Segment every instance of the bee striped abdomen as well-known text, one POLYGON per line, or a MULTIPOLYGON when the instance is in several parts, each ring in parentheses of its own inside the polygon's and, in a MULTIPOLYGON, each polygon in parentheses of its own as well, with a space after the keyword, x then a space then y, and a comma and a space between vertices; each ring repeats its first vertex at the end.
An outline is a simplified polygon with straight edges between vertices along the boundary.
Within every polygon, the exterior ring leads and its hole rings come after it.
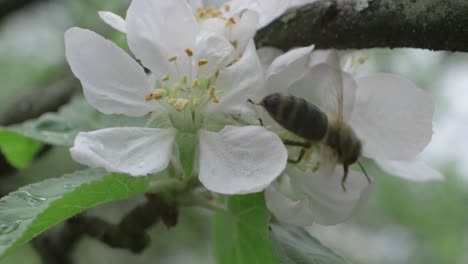
POLYGON ((325 113, 322 112, 319 108, 302 98, 290 95, 283 95, 276 93, 263 98, 262 103, 263 106, 273 119, 286 129, 295 134, 310 141, 318 141, 324 138, 328 127, 328 119, 325 113))

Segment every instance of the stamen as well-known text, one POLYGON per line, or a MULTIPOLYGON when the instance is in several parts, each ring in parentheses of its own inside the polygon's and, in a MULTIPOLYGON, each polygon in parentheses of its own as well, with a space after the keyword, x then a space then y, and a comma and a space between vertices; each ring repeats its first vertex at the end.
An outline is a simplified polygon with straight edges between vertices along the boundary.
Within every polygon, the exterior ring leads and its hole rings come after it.
POLYGON ((219 97, 216 96, 216 87, 213 85, 209 87, 209 93, 211 98, 214 103, 219 103, 220 101, 219 97))
POLYGON ((175 101, 175 106, 174 104, 175 109, 179 112, 183 112, 187 107, 189 105, 189 101, 186 99, 185 99, 180 98, 175 101))
POLYGON ((199 96, 195 96, 193 100, 193 105, 194 107, 198 107, 200 103, 201 100, 199 96))
POLYGON ((163 78, 161 80, 165 82, 166 82, 170 80, 170 76, 167 74, 161 77, 163 78))
POLYGON ((154 94, 151 92, 149 92, 145 97, 145 99, 144 97, 145 101, 151 101, 153 98, 154 94))
POLYGON ((213 17, 219 17, 223 14, 220 11, 212 7, 208 7, 206 11, 213 17))
POLYGON ((199 86, 199 82, 198 79, 194 79, 196 80, 192 81, 192 86, 190 87, 195 88, 199 86))
POLYGON ((192 57, 193 55, 193 51, 191 49, 187 48, 184 50, 187 55, 187 56, 192 57))
POLYGON ((369 56, 367 55, 362 55, 358 60, 359 64, 363 64, 366 63, 366 62, 369 58, 369 56))
POLYGON ((177 60, 177 56, 172 56, 168 58, 168 60, 169 62, 173 62, 177 60))
POLYGON ((312 170, 314 172, 316 172, 320 167, 320 163, 318 160, 313 167, 312 170))
POLYGON ((231 43, 236 50, 238 47, 238 41, 236 40, 232 41, 231 42, 231 43))
POLYGON ((161 100, 166 95, 166 91, 162 89, 156 89, 154 93, 153 94, 153 99, 157 100, 161 100))
POLYGON ((230 17, 232 18, 230 18, 226 21, 225 26, 228 27, 232 26, 236 24, 236 20, 235 22, 234 18, 230 17))
POLYGON ((181 77, 181 80, 180 80, 183 85, 187 85, 188 81, 188 77, 185 75, 181 77))
POLYGON ((198 61, 198 66, 201 67, 207 64, 208 64, 208 60, 204 59, 202 59, 198 61))
POLYGON ((225 4, 227 5, 224 5, 224 8, 225 12, 229 12, 231 8, 229 4, 225 4))

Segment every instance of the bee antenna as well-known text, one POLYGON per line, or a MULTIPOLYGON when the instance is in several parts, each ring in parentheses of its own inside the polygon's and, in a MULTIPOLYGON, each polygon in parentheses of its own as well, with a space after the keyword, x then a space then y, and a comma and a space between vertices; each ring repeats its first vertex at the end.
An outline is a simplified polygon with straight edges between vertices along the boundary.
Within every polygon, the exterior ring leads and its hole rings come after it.
POLYGON ((257 103, 253 102, 250 98, 246 100, 248 101, 246 102, 248 102, 255 105, 257 103))
POLYGON ((364 167, 358 160, 357 163, 363 172, 366 177, 369 184, 371 183, 371 180, 366 171, 364 168, 364 167))

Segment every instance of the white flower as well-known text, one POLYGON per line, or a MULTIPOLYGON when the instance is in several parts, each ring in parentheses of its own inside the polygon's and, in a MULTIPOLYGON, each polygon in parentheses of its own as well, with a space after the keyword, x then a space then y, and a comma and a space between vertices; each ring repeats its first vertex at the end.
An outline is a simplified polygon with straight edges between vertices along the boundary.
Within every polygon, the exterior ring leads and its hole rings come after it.
MULTIPOLYGON (((432 120, 434 105, 430 96, 412 83, 397 76, 388 74, 376 74, 355 79, 348 72, 342 71, 343 89, 343 119, 354 131, 363 144, 362 156, 376 160, 379 165, 389 173, 416 180, 442 179, 439 173, 422 163, 412 163, 408 161, 422 151, 432 138, 432 120)), ((351 171, 347 179, 345 193, 341 187, 341 180, 343 176, 343 169, 340 164, 331 171, 326 166, 327 161, 320 147, 320 166, 317 172, 289 165, 282 178, 266 191, 267 205, 276 217, 292 224, 309 225, 314 222, 325 225, 333 225, 345 220, 364 204, 372 186, 368 183, 364 174, 359 171, 351 171)), ((330 121, 337 119, 337 105, 333 87, 335 70, 340 66, 333 62, 329 52, 314 52, 311 56, 312 47, 296 49, 275 58, 278 52, 271 48, 260 52, 270 57, 263 58, 264 63, 272 62, 266 73, 267 80, 262 96, 277 92, 294 95, 304 98, 326 113, 330 121)), ((272 122, 267 116, 265 122, 272 122)))
MULTIPOLYGON (((85 96, 90 104, 101 112, 107 114, 121 114, 129 116, 143 116, 150 113, 149 127, 117 127, 82 133, 77 136, 71 154, 76 161, 92 167, 102 167, 109 171, 127 173, 133 176, 142 176, 159 172, 165 169, 172 160, 178 161, 188 150, 182 138, 190 138, 199 149, 193 151, 199 158, 199 164, 193 164, 189 177, 198 170, 200 181, 211 191, 226 194, 238 194, 261 191, 269 185, 286 167, 287 152, 277 135, 259 126, 225 126, 221 131, 210 129, 210 115, 240 113, 249 111, 246 101, 254 89, 262 83, 262 70, 252 40, 245 50, 237 52, 240 45, 236 45, 226 36, 203 30, 203 21, 197 21, 190 6, 184 1, 148 0, 133 0, 127 13, 126 21, 115 19, 114 24, 127 33, 129 47, 138 60, 152 72, 148 77, 143 68, 124 51, 111 42, 91 31, 78 28, 69 29, 65 34, 66 56, 73 72, 81 81, 85 96), (169 125, 156 121, 165 116, 169 125)), ((243 22, 244 16, 240 15, 235 23, 244 27, 236 33, 241 34, 255 31, 256 21, 246 16, 250 24, 243 22)), ((233 28, 234 24, 226 22, 224 27, 233 28)))
MULTIPOLYGON (((194 14, 199 17, 203 14, 209 17, 220 17, 227 19, 234 17, 246 10, 250 10, 255 11, 258 15, 259 23, 256 25, 258 29, 263 28, 282 15, 289 9, 317 1, 318 0, 230 0, 232 1, 220 0, 216 1, 188 0, 187 2, 190 6, 194 14)), ((106 23, 122 33, 126 32, 125 20, 121 17, 113 13, 106 11, 102 11, 98 13, 106 23)))

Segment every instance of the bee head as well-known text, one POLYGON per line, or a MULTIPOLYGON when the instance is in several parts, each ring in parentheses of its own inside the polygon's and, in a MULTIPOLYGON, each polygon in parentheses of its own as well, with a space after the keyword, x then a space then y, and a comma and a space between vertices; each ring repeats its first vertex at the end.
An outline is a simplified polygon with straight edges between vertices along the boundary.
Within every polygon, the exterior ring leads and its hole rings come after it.
POLYGON ((260 103, 261 106, 265 108, 265 110, 272 114, 276 114, 279 110, 281 95, 278 93, 274 93, 263 98, 261 102, 260 103))

